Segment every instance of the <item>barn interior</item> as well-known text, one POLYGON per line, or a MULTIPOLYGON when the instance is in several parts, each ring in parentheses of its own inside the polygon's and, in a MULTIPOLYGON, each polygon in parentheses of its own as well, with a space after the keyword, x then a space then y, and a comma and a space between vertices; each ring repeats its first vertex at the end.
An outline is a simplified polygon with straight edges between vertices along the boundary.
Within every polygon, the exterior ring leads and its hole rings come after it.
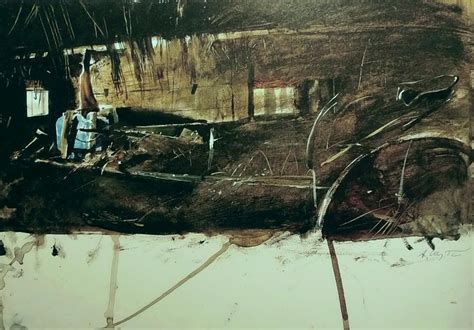
POLYGON ((388 237, 425 236, 458 239, 461 226, 472 222, 469 168, 473 160, 471 119, 474 76, 472 28, 474 6, 468 1, 284 0, 145 0, 9 1, 0 1, 0 229, 38 233, 67 233, 92 228, 121 232, 156 234, 258 230, 286 230, 301 234, 320 228, 325 236, 339 240, 367 240, 388 237))

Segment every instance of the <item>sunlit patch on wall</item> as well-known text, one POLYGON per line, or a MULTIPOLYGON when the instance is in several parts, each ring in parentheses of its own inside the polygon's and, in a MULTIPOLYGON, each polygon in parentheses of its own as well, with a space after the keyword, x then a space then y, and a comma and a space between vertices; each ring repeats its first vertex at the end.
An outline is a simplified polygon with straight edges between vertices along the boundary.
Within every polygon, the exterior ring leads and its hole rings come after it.
POLYGON ((27 88, 26 92, 27 104, 27 117, 44 116, 48 115, 49 111, 49 91, 42 88, 27 88))

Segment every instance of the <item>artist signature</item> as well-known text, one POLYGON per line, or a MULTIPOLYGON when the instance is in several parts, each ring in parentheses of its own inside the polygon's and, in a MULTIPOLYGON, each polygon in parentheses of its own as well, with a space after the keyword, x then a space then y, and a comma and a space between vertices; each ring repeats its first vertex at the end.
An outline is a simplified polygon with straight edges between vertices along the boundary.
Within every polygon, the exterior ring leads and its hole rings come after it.
POLYGON ((469 251, 470 251, 470 247, 466 249, 460 250, 449 250, 439 251, 426 249, 418 256, 420 257, 424 260, 440 260, 444 258, 458 257, 464 254, 469 251))

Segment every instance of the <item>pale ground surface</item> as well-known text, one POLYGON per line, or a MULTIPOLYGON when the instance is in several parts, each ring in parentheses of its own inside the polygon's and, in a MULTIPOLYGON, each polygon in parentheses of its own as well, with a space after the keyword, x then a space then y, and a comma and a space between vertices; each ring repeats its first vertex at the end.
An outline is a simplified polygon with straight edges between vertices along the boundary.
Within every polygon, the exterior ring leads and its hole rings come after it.
MULTIPOLYGON (((257 247, 243 248, 232 246, 211 265, 160 302, 138 316, 120 326, 124 328, 222 328, 226 327, 237 328, 342 328, 338 298, 326 242, 321 243, 319 233, 303 239, 295 235, 283 234, 257 247)), ((408 251, 400 239, 381 240, 369 242, 335 244, 345 289, 351 328, 416 328, 471 329, 473 325, 473 252, 474 235, 465 233, 458 241, 441 241, 435 238, 436 251, 431 251, 426 242, 413 238, 408 239, 414 250, 408 251)), ((45 235, 43 246, 35 247, 24 256, 24 265, 14 264, 14 269, 6 274, 3 295, 3 319, 5 327, 22 326, 29 328, 54 328, 103 327, 106 323, 104 315, 109 303, 109 293, 113 255, 113 242, 110 236, 94 234, 73 236, 59 235, 45 235), (52 257, 52 244, 60 248, 58 256, 52 257)), ((224 236, 207 237, 199 234, 191 234, 184 237, 176 236, 121 235, 118 257, 117 288, 113 313, 115 322, 134 312, 160 295, 200 265, 229 239, 224 236)), ((0 237, 9 251, 6 256, 0 257, 0 264, 8 264, 12 259, 11 250, 36 239, 25 233, 0 233, 0 237)))

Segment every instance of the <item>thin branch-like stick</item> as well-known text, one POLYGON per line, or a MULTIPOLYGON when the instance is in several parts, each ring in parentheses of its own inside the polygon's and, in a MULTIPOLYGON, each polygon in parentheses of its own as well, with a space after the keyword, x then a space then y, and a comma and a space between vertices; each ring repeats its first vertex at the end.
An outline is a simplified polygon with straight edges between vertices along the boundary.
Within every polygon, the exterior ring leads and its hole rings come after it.
POLYGON ((314 168, 313 159, 314 145, 314 141, 316 129, 316 127, 322 117, 325 116, 328 111, 337 104, 337 102, 333 103, 332 102, 336 99, 339 94, 338 92, 325 106, 324 106, 318 114, 314 122, 309 135, 308 138, 306 148, 306 164, 308 168, 309 169, 314 168))
POLYGON ((239 176, 243 176, 242 175, 250 164, 251 164, 256 155, 256 153, 261 153, 265 159, 267 164, 267 166, 272 176, 273 174, 273 172, 268 159, 266 155, 263 151, 259 150, 258 150, 254 152, 254 153, 250 159, 244 167, 241 172, 239 176))
POLYGON ((352 147, 356 144, 349 144, 348 146, 326 160, 320 164, 321 167, 330 163, 339 158, 350 150, 352 149, 352 147))
POLYGON ((402 202, 404 197, 404 180, 406 165, 407 160, 409 152, 411 146, 413 141, 410 141, 409 145, 406 152, 405 156, 401 173, 399 188, 398 194, 397 196, 397 200, 399 207, 402 202))
POLYGON ((141 222, 142 221, 147 217, 154 211, 155 211, 156 207, 153 207, 142 216, 137 220, 137 222, 141 222))
MULTIPOLYGON (((385 222, 379 229, 376 233, 372 235, 371 239, 376 239, 376 237, 380 234, 378 233, 384 232, 389 228, 391 227, 392 221, 384 220, 380 220, 385 222)), ((383 235, 383 234, 379 236, 382 237, 383 235)), ((380 221, 376 224, 380 223, 380 221)), ((374 227, 375 229, 375 226, 374 227)))
POLYGON ((394 205, 393 202, 392 204, 386 205, 385 206, 374 209, 373 209, 362 214, 352 219, 345 222, 338 226, 346 226, 346 225, 355 221, 363 217, 372 213, 380 210, 385 209, 394 205))
POLYGON ((215 140, 214 135, 214 128, 212 128, 210 129, 209 146, 208 165, 208 170, 212 169, 211 168, 214 155, 214 144, 215 140))
POLYGON ((24 28, 26 28, 29 24, 33 18, 34 17, 36 17, 38 9, 38 6, 35 2, 32 6, 30 11, 25 20, 24 24, 24 28))
POLYGON ((60 5, 62 16, 66 26, 69 33, 70 40, 71 39, 73 39, 73 35, 71 31, 71 27, 69 26, 68 21, 66 17, 65 12, 62 1, 60 1, 60 5))
POLYGON ((361 85, 361 82, 363 70, 366 54, 368 47, 370 43, 370 39, 369 39, 364 51, 361 62, 360 69, 358 85, 358 89, 360 89, 361 85))
POLYGON ((70 169, 72 173, 76 171, 88 171, 97 173, 101 173, 102 170, 105 174, 123 177, 123 176, 147 179, 151 181, 161 182, 165 181, 182 182, 192 183, 199 182, 204 179, 200 176, 185 174, 177 174, 153 172, 147 172, 128 170, 125 172, 112 168, 103 168, 93 165, 78 165, 71 163, 61 163, 49 160, 36 159, 33 163, 39 165, 45 165, 57 168, 70 169))
POLYGON ((232 243, 226 242, 221 248, 221 249, 214 254, 200 266, 196 269, 190 273, 176 284, 162 294, 160 296, 141 308, 134 313, 126 317, 119 321, 115 322, 112 326, 115 327, 126 322, 147 310, 148 309, 165 298, 181 286, 198 274, 214 262, 221 255, 228 250, 232 243))
POLYGON ((66 8, 66 16, 69 23, 69 27, 70 26, 73 37, 74 40, 75 38, 75 33, 72 23, 70 16, 69 11, 66 6, 65 10, 66 8))
MULTIPOLYGON (((405 155, 401 172, 400 180, 399 189, 398 193, 396 194, 398 207, 396 213, 397 215, 404 199, 404 179, 407 159, 408 157, 409 151, 411 147, 413 141, 411 140, 409 144, 405 155)), ((404 209, 402 213, 398 215, 396 219, 389 228, 387 232, 388 236, 389 235, 395 231, 395 230, 401 222, 402 221, 402 217, 406 212, 414 203, 414 201, 410 206, 404 209)), ((409 245, 408 242, 404 242, 407 247, 407 249, 409 245)))
POLYGON ((56 47, 56 49, 59 49, 60 47, 60 42, 55 30, 52 20, 52 18, 50 18, 50 14, 48 10, 48 7, 44 7, 44 14, 46 18, 48 25, 49 26, 52 38, 56 47))
POLYGON ((108 39, 109 35, 107 25, 107 23, 105 17, 103 17, 104 28, 105 30, 106 36, 108 39))
POLYGON ((53 5, 50 5, 51 14, 55 29, 59 40, 62 45, 63 40, 62 38, 61 31, 59 28, 59 27, 55 12, 54 7, 53 5))
POLYGON ((298 177, 299 175, 299 164, 296 153, 297 152, 293 151, 294 158, 296 165, 296 170, 298 177))
POLYGON ((341 110, 341 113, 343 113, 353 105, 356 104, 356 103, 369 98, 374 98, 374 96, 370 95, 366 96, 364 96, 356 99, 348 103, 348 104, 344 106, 343 110, 341 110))
POLYGON ((84 184, 83 184, 76 188, 72 190, 74 192, 79 190, 91 184, 92 184, 97 181, 97 179, 93 179, 89 181, 84 184))
MULTIPOLYGON (((383 221, 387 221, 384 219, 380 219, 369 231, 367 235, 372 233, 383 221)), ((370 238, 372 239, 375 237, 373 236, 370 238)))
MULTIPOLYGON (((401 116, 385 124, 373 131, 371 133, 364 137, 360 140, 358 141, 363 141, 372 137, 380 133, 386 129, 398 123, 403 117, 401 116)), ((347 152, 353 147, 357 145, 362 145, 359 143, 352 143, 354 144, 349 144, 347 147, 336 154, 332 156, 322 163, 321 162, 321 166, 326 165, 331 162, 337 159, 341 156, 347 152)))
MULTIPOLYGON (((97 27, 98 26, 94 25, 94 30, 95 38, 97 39, 98 38, 97 27)), ((94 18, 95 14, 93 11, 93 16, 94 18)))
POLYGON ((361 139, 360 141, 363 141, 372 137, 378 134, 387 128, 395 124, 400 120, 402 119, 402 116, 400 116, 389 122, 383 125, 366 136, 361 139))
POLYGON ((131 12, 131 8, 129 3, 128 14, 129 18, 128 22, 129 20, 129 28, 130 36, 132 36, 132 25, 131 12))
POLYGON ((71 35, 72 39, 75 39, 75 34, 70 17, 69 12, 66 6, 66 4, 62 5, 64 4, 61 2, 61 6, 66 24, 67 25, 71 35))
POLYGON ((79 2, 82 7, 88 16, 95 26, 101 33, 104 38, 105 38, 105 34, 104 33, 100 27, 96 22, 92 16, 87 9, 87 8, 83 2, 82 0, 79 0, 79 2))
POLYGON ((313 202, 315 210, 317 210, 317 196, 316 179, 316 174, 314 169, 310 169, 310 170, 312 173, 312 182, 313 198, 313 202))
POLYGON ((231 174, 232 177, 236 172, 242 165, 242 163, 239 163, 236 167, 231 174))
POLYGON ((283 175, 285 167, 286 167, 286 165, 291 153, 292 153, 292 150, 291 147, 288 153, 282 166, 282 168, 280 172, 280 175, 283 175))
POLYGON ((43 20, 41 16, 41 13, 39 13, 39 16, 40 20, 43 30, 44 34, 50 50, 52 50, 51 44, 45 27, 43 20))
POLYGON ((106 318, 107 328, 113 328, 114 307, 115 305, 117 286, 118 264, 119 260, 120 244, 119 239, 120 235, 110 235, 113 242, 113 256, 112 260, 110 280, 109 291, 109 301, 107 310, 104 314, 106 318))
POLYGON ((338 118, 334 118, 332 125, 331 124, 331 129, 327 137, 326 142, 326 150, 330 149, 329 148, 329 142, 331 138, 334 131, 334 126, 337 119, 338 118))
POLYGON ((128 22, 125 9, 125 5, 123 5, 123 16, 125 24, 126 32, 126 33, 129 37, 130 35, 129 29, 128 22))
POLYGON ((257 152, 261 153, 265 159, 269 170, 271 174, 272 176, 273 174, 273 173, 272 169, 270 165, 270 163, 266 155, 263 151, 259 150, 257 152))
POLYGON ((247 163, 243 168, 239 175, 240 178, 244 173, 249 165, 250 165, 253 160, 255 156, 255 153, 254 153, 247 163))
POLYGON ((21 5, 17 14, 14 22, 12 26, 7 35, 9 36, 13 31, 18 21, 20 16, 23 9, 23 2, 22 0, 21 5))
POLYGON ((331 239, 327 239, 327 243, 330 254, 336 285, 339 299, 341 314, 343 322, 343 330, 350 330, 347 308, 343 285, 337 257, 333 242, 331 239))
MULTIPOLYGON (((392 234, 401 223, 406 212, 413 207, 414 204, 415 206, 416 201, 415 201, 411 203, 411 204, 404 208, 404 209, 401 214, 400 213, 396 220, 396 221, 392 223, 391 227, 387 234, 390 235, 392 234)), ((398 214, 398 209, 397 212, 398 214)))

